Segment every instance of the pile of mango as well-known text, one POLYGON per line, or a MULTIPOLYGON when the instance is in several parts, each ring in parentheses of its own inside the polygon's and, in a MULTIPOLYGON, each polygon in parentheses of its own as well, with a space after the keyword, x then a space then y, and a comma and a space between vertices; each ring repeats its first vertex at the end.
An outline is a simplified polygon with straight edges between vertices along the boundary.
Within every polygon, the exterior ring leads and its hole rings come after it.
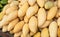
MULTIPOLYGON (((60 37, 60 0, 8 0, 8 4, 6 4, 0 14, 0 28, 2 31, 3 32, 8 32, 13 35, 15 36, 13 37, 60 37)), ((1 2, 1 3, 5 4, 6 2, 5 3, 1 2)), ((2 7, 2 6, 1 5, 1 7, 2 7)))

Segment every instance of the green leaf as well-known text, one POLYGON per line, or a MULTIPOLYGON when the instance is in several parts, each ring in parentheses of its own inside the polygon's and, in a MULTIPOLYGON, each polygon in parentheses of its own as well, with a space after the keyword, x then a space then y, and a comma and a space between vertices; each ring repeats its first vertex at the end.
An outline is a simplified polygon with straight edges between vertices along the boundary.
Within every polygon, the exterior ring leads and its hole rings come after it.
POLYGON ((1 3, 0 6, 1 9, 3 7, 1 3))
POLYGON ((1 4, 7 4, 8 2, 8 0, 1 0, 1 4))

